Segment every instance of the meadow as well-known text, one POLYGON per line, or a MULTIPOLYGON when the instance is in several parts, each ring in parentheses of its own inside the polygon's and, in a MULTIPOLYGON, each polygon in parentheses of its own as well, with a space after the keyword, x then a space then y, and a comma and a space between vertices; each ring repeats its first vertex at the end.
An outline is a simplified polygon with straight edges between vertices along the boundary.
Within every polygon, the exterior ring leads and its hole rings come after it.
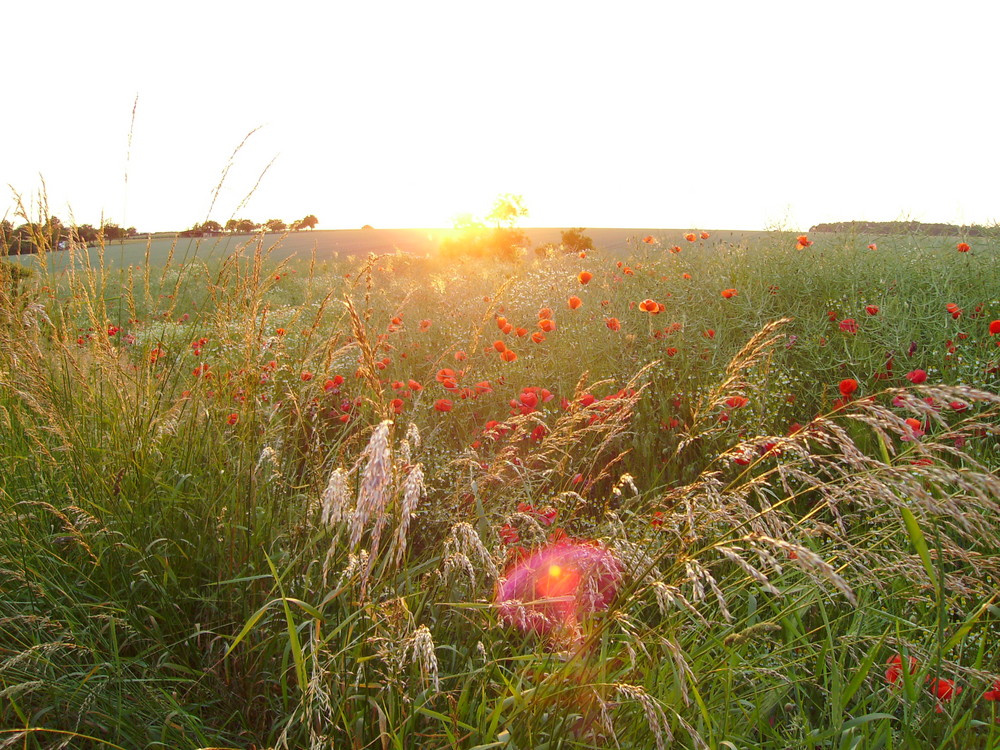
POLYGON ((216 252, 98 248, 78 263, 54 252, 35 260, 27 278, 0 267, 0 748, 728 748, 1000 748, 1000 601, 1000 240, 768 233, 747 237, 669 232, 633 237, 621 248, 524 254, 513 262, 442 255, 283 252, 254 237, 216 252))

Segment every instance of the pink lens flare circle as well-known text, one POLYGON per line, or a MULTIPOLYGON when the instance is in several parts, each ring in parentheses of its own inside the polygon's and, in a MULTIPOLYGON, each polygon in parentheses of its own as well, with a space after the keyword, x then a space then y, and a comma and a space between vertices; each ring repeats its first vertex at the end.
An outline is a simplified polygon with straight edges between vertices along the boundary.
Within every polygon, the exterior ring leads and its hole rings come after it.
POLYGON ((610 551, 594 543, 563 540, 534 552, 509 568, 506 579, 498 584, 494 598, 501 620, 508 625, 514 625, 522 630, 545 634, 567 627, 571 627, 595 611, 606 609, 614 598, 621 583, 622 566, 610 551))

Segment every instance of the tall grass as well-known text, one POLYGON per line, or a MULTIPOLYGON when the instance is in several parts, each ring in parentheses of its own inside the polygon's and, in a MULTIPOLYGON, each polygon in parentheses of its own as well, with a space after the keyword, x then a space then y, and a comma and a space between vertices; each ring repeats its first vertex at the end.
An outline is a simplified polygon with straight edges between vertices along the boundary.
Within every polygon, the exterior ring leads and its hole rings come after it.
POLYGON ((663 747, 993 747, 1000 736, 995 704, 981 696, 1000 675, 995 571, 1000 569, 998 347, 987 326, 1000 315, 997 245, 986 239, 961 256, 943 239, 881 241, 873 253, 864 238, 824 238, 798 253, 794 238, 777 233, 756 244, 686 243, 680 254, 637 242, 626 257, 548 256, 515 263, 387 256, 272 262, 262 244, 250 241, 228 259, 172 258, 166 265, 108 268, 101 260, 55 273, 40 256, 33 277, 15 282, 0 265, 0 581, 0 747, 663 747), (543 632, 523 632, 494 605, 494 592, 516 559, 565 535, 606 549, 621 566, 620 587, 610 605, 543 632), (895 655, 916 658, 916 670, 887 683, 885 662, 895 655), (541 307, 551 307, 557 328, 533 344, 541 307), (956 681, 951 695, 933 694, 924 679, 956 681), (665 304, 657 316, 637 309, 646 297, 665 304), (918 367, 930 375, 922 386, 902 377, 918 367), (845 399, 837 385, 850 377, 861 387, 845 399), (494 340, 517 353, 516 361, 501 360, 494 340), (859 322, 857 334, 840 330, 846 317, 859 322))

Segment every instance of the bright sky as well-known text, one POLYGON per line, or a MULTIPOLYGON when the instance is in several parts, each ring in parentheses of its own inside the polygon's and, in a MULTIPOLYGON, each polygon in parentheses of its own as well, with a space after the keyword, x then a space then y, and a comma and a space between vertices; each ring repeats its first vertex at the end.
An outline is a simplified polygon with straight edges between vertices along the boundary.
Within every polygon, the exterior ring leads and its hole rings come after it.
MULTIPOLYGON (((459 213, 486 214, 498 193, 522 194, 533 226, 762 228, 781 223, 794 230, 821 221, 856 219, 994 223, 1000 219, 1000 157, 994 113, 1000 2, 893 1, 787 2, 517 0, 268 2, 203 0, 161 3, 16 0, 3 8, 4 113, 0 119, 0 181, 31 197, 44 177, 52 213, 96 225, 102 217, 144 231, 181 229, 208 218, 213 193, 231 154, 248 132, 260 126, 236 157, 209 218, 296 219, 313 212, 323 228, 450 226, 459 213), (243 208, 238 207, 273 158, 273 164, 243 208), (128 143, 133 103, 138 94, 130 153, 128 143)), ((3 195, 0 207, 13 221, 13 201, 3 195)))

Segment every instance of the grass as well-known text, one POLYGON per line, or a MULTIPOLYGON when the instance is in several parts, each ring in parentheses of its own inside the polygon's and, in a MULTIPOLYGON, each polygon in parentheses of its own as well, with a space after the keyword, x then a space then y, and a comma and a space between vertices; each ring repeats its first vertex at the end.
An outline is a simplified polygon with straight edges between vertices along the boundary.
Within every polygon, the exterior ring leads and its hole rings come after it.
POLYGON ((982 698, 1000 674, 996 569, 1000 570, 999 338, 988 327, 1000 317, 998 244, 987 237, 962 254, 946 238, 868 238, 823 236, 800 252, 792 236, 776 232, 741 243, 668 236, 615 253, 521 258, 517 263, 407 256, 291 258, 248 240, 235 255, 180 253, 125 265, 98 249, 86 264, 58 264, 54 253, 17 282, 0 267, 0 709, 0 747, 572 747, 963 748, 1000 746, 996 702, 982 698), (604 573, 565 561, 547 574, 577 576, 567 598, 497 607, 497 582, 537 549, 573 550, 562 535, 606 556, 604 573), (887 661, 898 654, 917 665, 886 680, 887 661), (557 327, 532 342, 544 306, 557 327), (645 298, 665 305, 656 316, 638 309, 645 298), (929 376, 921 386, 903 377, 919 368, 929 376), (605 608, 591 603, 615 579, 605 608), (860 387, 845 398, 838 386, 850 378, 860 387))

